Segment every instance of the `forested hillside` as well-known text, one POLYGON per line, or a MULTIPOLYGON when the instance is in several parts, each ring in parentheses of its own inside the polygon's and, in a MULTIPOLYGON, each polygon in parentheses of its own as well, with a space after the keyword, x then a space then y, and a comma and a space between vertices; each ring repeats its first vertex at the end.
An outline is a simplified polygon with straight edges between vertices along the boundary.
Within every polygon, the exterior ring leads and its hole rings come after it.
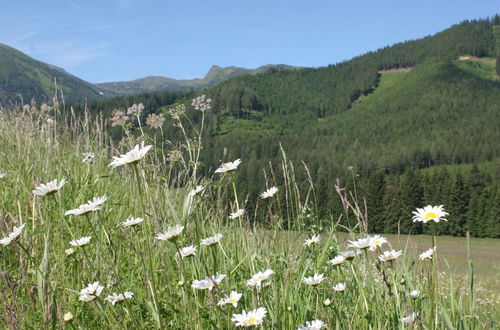
MULTIPOLYGON (((264 180, 276 180, 278 185, 283 183, 267 169, 266 177, 261 169, 280 165, 280 144, 296 167, 296 176, 307 185, 307 172, 300 167, 302 161, 307 165, 316 188, 316 200, 309 205, 322 220, 336 221, 341 206, 335 190, 336 177, 352 188, 355 177, 359 195, 367 197, 370 206, 369 229, 379 232, 422 232, 421 226, 397 225, 410 210, 428 203, 443 204, 454 212, 448 226, 440 226, 441 234, 461 235, 469 228, 475 236, 500 237, 498 206, 499 193, 500 85, 494 62, 498 52, 494 31, 500 23, 500 16, 491 19, 463 22, 435 35, 394 45, 325 68, 290 71, 277 69, 256 75, 247 75, 226 81, 204 92, 213 100, 212 108, 206 115, 203 139, 202 170, 206 175, 211 175, 220 162, 241 158, 243 162, 238 172, 240 189, 249 200, 256 199, 264 180), (481 165, 473 170, 455 166, 474 163, 481 165)), ((175 94, 158 94, 89 105, 91 109, 110 114, 115 107, 126 107, 143 99, 147 101, 143 120, 152 112, 162 112, 167 117, 168 102, 181 102, 184 96, 175 94)), ((149 129, 152 135, 173 141, 182 140, 182 132, 166 119, 163 131, 149 129)), ((200 124, 201 113, 188 108, 186 115, 192 119, 195 126, 200 124)), ((115 138, 120 138, 122 130, 114 126, 115 138)), ((186 126, 187 135, 193 132, 186 126)))

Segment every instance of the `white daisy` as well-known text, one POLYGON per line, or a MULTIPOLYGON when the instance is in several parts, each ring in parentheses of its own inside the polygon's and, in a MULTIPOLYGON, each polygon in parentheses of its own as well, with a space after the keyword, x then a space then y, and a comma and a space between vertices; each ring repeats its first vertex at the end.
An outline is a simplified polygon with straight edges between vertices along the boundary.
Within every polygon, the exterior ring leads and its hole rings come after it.
POLYGON ((114 294, 110 295, 106 298, 104 299, 112 303, 113 306, 118 302, 124 301, 126 299, 131 299, 133 295, 133 293, 128 291, 122 294, 112 293, 114 294))
POLYGON ((432 220, 436 222, 438 222, 441 220, 447 221, 448 220, 443 217, 449 214, 446 212, 444 212, 443 205, 435 206, 428 205, 423 208, 417 208, 417 211, 413 211, 414 216, 412 218, 414 223, 415 222, 420 222, 427 223, 427 222, 432 220))
POLYGON ((85 288, 80 291, 80 295, 79 300, 87 302, 91 301, 98 297, 101 294, 104 287, 99 284, 99 282, 95 282, 91 284, 90 284, 85 288))
POLYGON ((78 247, 86 245, 90 242, 91 238, 90 236, 86 236, 88 237, 83 237, 79 239, 70 241, 69 243, 71 246, 78 247))
POLYGON ((63 185, 67 183, 64 179, 59 182, 56 178, 55 180, 51 181, 46 184, 42 184, 34 189, 32 192, 36 195, 41 196, 45 196, 50 195, 55 193, 61 189, 63 185))
POLYGON ((135 218, 131 217, 123 222, 122 221, 122 225, 124 228, 136 225, 142 222, 143 222, 144 219, 142 218, 135 218))
POLYGON ((305 240, 304 246, 311 246, 311 245, 319 243, 320 239, 320 236, 318 235, 313 235, 312 237, 305 240))
POLYGON ((219 168, 214 172, 217 173, 223 173, 231 171, 237 169, 238 166, 240 165, 241 161, 240 159, 236 159, 235 161, 221 164, 219 168))
POLYGON ((145 157, 146 153, 151 149, 152 145, 145 146, 143 141, 141 145, 137 145, 131 150, 125 154, 121 155, 118 157, 114 156, 112 162, 107 166, 111 167, 116 168, 116 167, 128 164, 134 164, 138 162, 145 157))
POLYGON ((232 319, 231 319, 235 324, 235 326, 239 327, 243 327, 258 326, 262 324, 263 320, 267 313, 266 309, 262 307, 249 311, 248 314, 245 310, 240 314, 233 314, 232 319))
POLYGON ((178 224, 173 227, 168 227, 166 232, 164 233, 159 233, 155 238, 159 240, 175 240, 182 232, 184 228, 184 226, 178 225, 178 224))
POLYGON ((200 185, 197 186, 197 187, 193 189, 189 192, 189 196, 194 196, 198 194, 199 193, 204 190, 204 187, 200 185))
POLYGON ((253 275, 252 278, 247 281, 247 285, 250 286, 261 287, 263 282, 267 280, 273 273, 274 275, 274 271, 270 269, 268 269, 262 272, 259 272, 253 275))
POLYGON ((201 244, 207 246, 211 246, 217 244, 224 236, 225 235, 219 233, 211 237, 206 238, 201 240, 201 244))
POLYGON ((411 296, 409 297, 415 298, 419 297, 421 292, 418 290, 412 290, 409 295, 411 296))
POLYGON ((344 291, 346 288, 346 284, 344 283, 339 283, 335 285, 334 284, 333 289, 334 291, 339 292, 344 291))
POLYGON ((340 255, 344 257, 345 257, 345 259, 349 261, 353 259, 358 255, 361 254, 361 251, 358 249, 354 250, 350 250, 342 252, 340 252, 340 255))
POLYGON ((238 303, 242 296, 242 294, 237 292, 238 291, 232 291, 229 296, 226 297, 222 299, 218 302, 219 307, 220 306, 228 304, 232 304, 234 306, 232 307, 237 307, 238 303))
POLYGON ((333 266, 342 264, 346 259, 347 258, 343 255, 341 254, 328 261, 326 262, 329 264, 333 266))
POLYGON ((64 215, 73 215, 77 216, 80 215, 84 215, 88 213, 96 211, 101 209, 101 205, 107 200, 107 196, 105 195, 101 197, 96 197, 91 201, 89 201, 85 204, 80 205, 78 208, 71 210, 66 211, 64 215))
POLYGON ((388 251, 386 251, 381 255, 379 255, 378 259, 382 262, 392 261, 396 259, 402 255, 402 251, 400 250, 398 251, 392 250, 388 251))
POLYGON ((69 249, 65 249, 65 252, 64 250, 66 256, 70 256, 74 254, 75 252, 76 251, 72 248, 67 248, 69 249))
POLYGON ((318 285, 325 279, 323 274, 315 274, 311 277, 306 277, 302 279, 303 283, 311 286, 315 286, 318 285))
POLYGON ((235 219, 245 214, 245 209, 239 209, 235 212, 230 214, 229 218, 231 219, 235 219))
POLYGON ((434 254, 436 250, 436 246, 425 251, 419 255, 419 260, 432 259, 434 254))
POLYGON ((92 152, 86 152, 82 154, 84 157, 82 161, 83 162, 89 164, 93 163, 95 158, 95 154, 92 152))
POLYGON ((176 253, 176 257, 180 255, 183 259, 190 256, 195 256, 197 247, 193 245, 185 247, 184 247, 180 249, 178 253, 176 253))
POLYGON ((6 246, 8 245, 13 241, 20 235, 26 224, 22 224, 22 225, 18 227, 14 226, 13 231, 7 236, 0 240, 0 244, 6 246))
POLYGON ((274 186, 261 193, 260 195, 261 199, 264 199, 269 198, 275 195, 279 190, 280 189, 274 186))
POLYGON ((382 245, 387 242, 387 239, 378 235, 374 235, 376 236, 366 236, 365 238, 361 238, 355 241, 349 241, 348 247, 349 247, 362 250, 363 249, 367 249, 371 251, 375 250, 376 248, 377 247, 382 245))
POLYGON ((63 315, 63 319, 65 323, 69 323, 73 321, 74 317, 72 313, 71 312, 67 312, 63 315))
POLYGON ((218 285, 227 275, 223 274, 217 274, 216 276, 210 277, 206 277, 202 280, 194 280, 192 283, 191 287, 195 289, 202 289, 200 290, 206 289, 210 291, 212 290, 214 286, 218 285))
POLYGON ((307 321, 304 325, 300 326, 297 330, 319 330, 325 327, 325 323, 323 321, 319 320, 315 320, 311 321, 307 321))
POLYGON ((1 179, 7 176, 7 174, 3 172, 0 171, 0 179, 1 179))
POLYGON ((413 312, 413 313, 403 318, 402 319, 402 320, 404 323, 413 324, 418 316, 418 314, 417 312, 413 312))

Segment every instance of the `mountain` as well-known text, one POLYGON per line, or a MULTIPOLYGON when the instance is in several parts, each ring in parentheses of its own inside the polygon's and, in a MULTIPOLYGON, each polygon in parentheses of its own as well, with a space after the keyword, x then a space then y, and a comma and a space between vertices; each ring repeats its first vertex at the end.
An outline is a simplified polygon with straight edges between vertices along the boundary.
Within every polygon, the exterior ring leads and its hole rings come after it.
POLYGON ((120 95, 130 95, 142 93, 161 91, 172 91, 177 92, 198 91, 213 86, 225 80, 236 77, 248 74, 255 74, 265 72, 271 70, 294 70, 299 68, 285 65, 268 65, 262 66, 256 69, 247 69, 234 66, 224 67, 213 65, 203 79, 199 78, 183 80, 178 80, 160 76, 152 76, 130 81, 101 83, 96 84, 105 94, 120 95))
POLYGON ((36 60, 9 46, 0 43, 0 103, 19 102, 19 97, 23 98, 24 103, 29 103, 32 98, 39 102, 46 102, 52 99, 55 81, 58 89, 62 90, 65 100, 69 102, 81 102, 86 99, 91 100, 103 98, 98 88, 93 85, 78 78, 66 72, 62 69, 36 60))

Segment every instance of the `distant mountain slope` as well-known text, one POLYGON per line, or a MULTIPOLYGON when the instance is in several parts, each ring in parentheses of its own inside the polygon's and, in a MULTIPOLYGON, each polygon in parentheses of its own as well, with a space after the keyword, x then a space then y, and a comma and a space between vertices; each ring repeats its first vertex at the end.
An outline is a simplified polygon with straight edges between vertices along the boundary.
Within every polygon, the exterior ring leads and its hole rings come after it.
POLYGON ((253 74, 265 72, 271 70, 293 70, 298 68, 296 67, 284 65, 267 65, 254 69, 248 69, 234 66, 224 67, 213 65, 204 78, 180 80, 159 76, 152 76, 130 81, 102 83, 95 84, 107 94, 106 92, 116 95, 130 95, 142 93, 161 91, 176 91, 180 92, 191 91, 198 91, 205 88, 213 86, 225 80, 248 74, 253 74))
POLYGON ((102 98, 98 88, 66 72, 62 69, 33 59, 19 51, 4 44, 0 44, 0 102, 5 104, 15 100, 21 96, 26 104, 32 99, 40 102, 44 102, 52 98, 54 87, 54 81, 57 81, 57 87, 62 90, 66 101, 75 102, 81 102, 87 99, 93 100, 102 98))

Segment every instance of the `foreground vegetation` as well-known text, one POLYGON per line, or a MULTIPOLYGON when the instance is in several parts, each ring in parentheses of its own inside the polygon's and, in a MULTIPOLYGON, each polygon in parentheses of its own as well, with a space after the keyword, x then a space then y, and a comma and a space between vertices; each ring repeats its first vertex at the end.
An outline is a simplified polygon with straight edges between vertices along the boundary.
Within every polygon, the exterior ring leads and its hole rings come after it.
MULTIPOLYGON (((0 121, 0 166, 1 248, 0 293, 2 297, 0 323, 9 328, 128 328, 225 329, 237 326, 260 326, 267 329, 292 329, 325 325, 326 329, 470 328, 483 329, 499 321, 497 304, 479 304, 475 297, 474 264, 469 257, 464 282, 438 273, 440 248, 414 251, 402 246, 401 251, 391 250, 392 239, 367 235, 366 209, 356 191, 348 192, 341 181, 335 185, 344 207, 341 216, 333 222, 320 222, 313 206, 319 197, 311 180, 308 187, 300 189, 295 179, 295 169, 283 152, 280 166, 262 169, 265 184, 261 188, 261 198, 253 204, 238 192, 236 181, 240 161, 230 159, 209 176, 200 176, 200 158, 203 126, 192 129, 196 139, 188 135, 180 149, 142 134, 128 135, 116 146, 107 135, 103 118, 91 120, 89 116, 62 115, 57 108, 28 106, 14 111, 2 111, 0 121)), ((169 111, 181 131, 190 122, 182 106, 169 111)), ((200 98, 191 105, 203 119, 208 108, 206 99, 200 98)), ((426 223, 435 232, 443 223, 440 216, 426 223)), ((140 107, 134 106, 129 115, 139 117, 140 107)), ((428 237, 430 247, 436 246, 434 237, 428 237)), ((413 221, 409 212, 407 222, 413 221)))

